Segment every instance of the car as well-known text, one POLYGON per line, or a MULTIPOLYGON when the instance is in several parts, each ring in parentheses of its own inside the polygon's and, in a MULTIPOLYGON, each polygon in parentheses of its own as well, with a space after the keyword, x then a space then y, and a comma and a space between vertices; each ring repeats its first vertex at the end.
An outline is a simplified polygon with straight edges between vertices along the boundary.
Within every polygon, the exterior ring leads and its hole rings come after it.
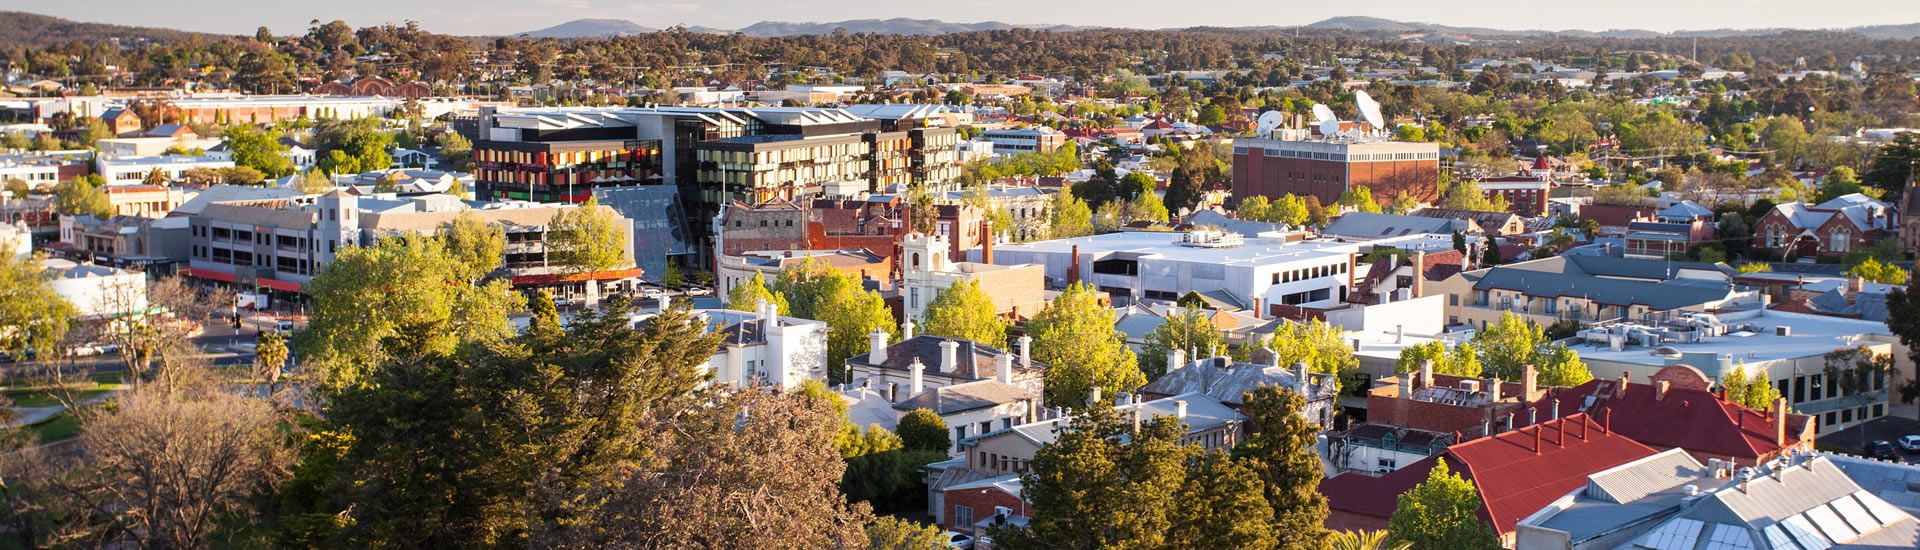
POLYGON ((940 536, 942 540, 946 541, 947 547, 957 549, 971 549, 974 545, 975 540, 971 536, 952 531, 944 531, 940 536))
POLYGON ((1872 458, 1881 459, 1898 459, 1898 455, 1894 448, 1893 444, 1885 440, 1878 440, 1871 443, 1867 449, 1867 455, 1872 458))
POLYGON ((686 290, 685 294, 689 296, 705 296, 712 295, 713 293, 712 289, 701 287, 694 287, 686 290))
POLYGON ((1920 435, 1906 435, 1898 439, 1898 445, 1904 450, 1911 453, 1920 452, 1920 435))
POLYGON ((283 335, 288 335, 292 333, 294 329, 294 323, 290 320, 279 320, 277 326, 278 332, 283 335))

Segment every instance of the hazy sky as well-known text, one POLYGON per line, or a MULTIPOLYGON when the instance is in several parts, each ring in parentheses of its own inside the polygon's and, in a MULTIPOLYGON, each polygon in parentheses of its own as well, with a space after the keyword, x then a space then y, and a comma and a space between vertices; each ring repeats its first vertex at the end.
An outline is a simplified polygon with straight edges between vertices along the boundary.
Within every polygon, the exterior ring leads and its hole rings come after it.
POLYGON ((764 20, 799 22, 901 17, 938 19, 957 22, 998 21, 1019 24, 1065 24, 1157 28, 1202 25, 1300 25, 1335 16, 1360 15, 1461 26, 1552 30, 1634 28, 1656 30, 1778 27, 1828 28, 1864 25, 1920 23, 1920 0, 1615 0, 1609 1, 1375 0, 1364 2, 1253 0, 943 0, 937 1, 847 0, 0 0, 0 10, 21 10, 78 20, 248 35, 262 24, 283 35, 298 32, 312 20, 344 20, 356 26, 414 20, 430 31, 457 34, 507 34, 533 30, 580 18, 618 18, 655 28, 681 24, 736 28, 764 20))

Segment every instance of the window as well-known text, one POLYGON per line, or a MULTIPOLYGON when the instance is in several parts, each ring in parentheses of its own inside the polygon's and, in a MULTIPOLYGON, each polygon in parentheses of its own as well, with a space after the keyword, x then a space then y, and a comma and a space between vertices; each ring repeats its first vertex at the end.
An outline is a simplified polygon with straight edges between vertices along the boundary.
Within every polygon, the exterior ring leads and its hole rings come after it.
POLYGON ((966 437, 966 426, 963 425, 953 427, 954 435, 954 442, 957 444, 966 437))
POLYGON ((993 431, 992 422, 991 420, 987 421, 980 422, 980 432, 985 433, 993 431))
POLYGON ((954 523, 951 527, 955 529, 959 529, 971 526, 975 522, 972 507, 956 505, 954 508, 954 523))
POLYGON ((1380 458, 1376 460, 1378 468, 1383 471, 1391 471, 1397 469, 1397 460, 1392 458, 1380 458))

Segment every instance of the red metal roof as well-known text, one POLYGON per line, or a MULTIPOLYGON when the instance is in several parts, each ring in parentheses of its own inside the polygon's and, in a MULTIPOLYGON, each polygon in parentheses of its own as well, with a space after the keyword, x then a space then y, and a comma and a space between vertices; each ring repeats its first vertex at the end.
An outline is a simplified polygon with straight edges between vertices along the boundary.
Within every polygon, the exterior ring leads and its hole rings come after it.
POLYGON ((1446 460, 1450 470, 1476 484, 1484 503, 1480 513, 1500 534, 1513 531, 1517 523, 1553 501, 1586 484, 1588 475, 1654 454, 1658 451, 1617 433, 1604 431, 1583 413, 1561 419, 1451 446, 1443 453, 1378 478, 1351 473, 1339 475, 1322 483, 1320 489, 1333 509, 1364 516, 1391 517, 1399 495, 1426 480, 1436 460, 1446 460), (1536 450, 1536 433, 1541 434, 1536 450))
MULTIPOLYGON (((1771 415, 1730 402, 1711 392, 1698 389, 1671 387, 1664 399, 1657 398, 1658 390, 1651 384, 1629 383, 1623 395, 1616 395, 1613 389, 1620 382, 1616 380, 1594 380, 1577 387, 1558 392, 1552 398, 1560 400, 1564 410, 1580 411, 1587 397, 1595 397, 1594 409, 1606 409, 1601 414, 1617 432, 1646 444, 1750 461, 1775 454, 1783 448, 1775 442, 1775 431, 1771 415)), ((1790 445, 1795 444, 1811 417, 1790 413, 1786 419, 1790 445)))

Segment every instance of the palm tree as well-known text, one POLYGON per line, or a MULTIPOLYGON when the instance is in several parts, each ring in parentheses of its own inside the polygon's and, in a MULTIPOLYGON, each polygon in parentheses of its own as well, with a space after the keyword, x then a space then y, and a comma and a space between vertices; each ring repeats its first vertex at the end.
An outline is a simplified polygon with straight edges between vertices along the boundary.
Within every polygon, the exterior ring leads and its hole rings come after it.
POLYGON ((1336 531, 1332 533, 1330 550, 1408 550, 1412 547, 1410 542, 1389 542, 1387 530, 1376 530, 1374 531, 1336 531))

